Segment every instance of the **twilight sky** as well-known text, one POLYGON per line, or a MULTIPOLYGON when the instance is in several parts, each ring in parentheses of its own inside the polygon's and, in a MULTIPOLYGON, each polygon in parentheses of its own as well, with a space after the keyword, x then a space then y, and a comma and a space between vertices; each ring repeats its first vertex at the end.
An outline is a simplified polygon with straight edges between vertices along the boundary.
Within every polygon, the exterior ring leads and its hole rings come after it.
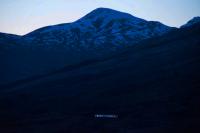
POLYGON ((3 32, 16 34, 23 35, 38 28, 45 26, 63 23, 72 22, 78 19, 96 8, 101 7, 105 7, 129 13, 133 15, 144 19, 149 20, 159 21, 167 25, 179 27, 181 25, 185 23, 190 19, 196 16, 200 16, 200 0, 0 0, 0 32, 3 32))

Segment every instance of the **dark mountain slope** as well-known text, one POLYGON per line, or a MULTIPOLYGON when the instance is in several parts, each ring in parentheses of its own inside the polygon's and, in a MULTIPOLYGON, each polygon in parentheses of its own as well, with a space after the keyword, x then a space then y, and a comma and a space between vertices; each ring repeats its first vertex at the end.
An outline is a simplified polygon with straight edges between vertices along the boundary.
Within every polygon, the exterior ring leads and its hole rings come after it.
POLYGON ((200 24, 196 24, 191 27, 175 30, 161 37, 149 40, 130 48, 126 51, 111 57, 107 57, 92 61, 84 62, 71 68, 67 67, 61 70, 42 77, 10 87, 1 90, 1 121, 4 122, 2 130, 10 132, 48 132, 53 133, 74 132, 94 132, 98 133, 103 132, 114 132, 118 133, 125 132, 156 133, 181 132, 186 133, 199 131, 200 110, 199 106, 200 98, 200 93, 199 89, 200 85, 200 24), (102 119, 94 118, 94 114, 115 114, 119 116, 117 119, 102 119))
POLYGON ((3 42, 8 43, 13 43, 11 42, 7 42, 10 41, 16 42, 21 36, 11 34, 1 33, 0 34, 0 40, 1 46, 3 42))
POLYGON ((182 26, 180 27, 182 28, 186 28, 191 26, 200 22, 200 16, 196 16, 198 17, 195 17, 190 20, 185 24, 182 26))

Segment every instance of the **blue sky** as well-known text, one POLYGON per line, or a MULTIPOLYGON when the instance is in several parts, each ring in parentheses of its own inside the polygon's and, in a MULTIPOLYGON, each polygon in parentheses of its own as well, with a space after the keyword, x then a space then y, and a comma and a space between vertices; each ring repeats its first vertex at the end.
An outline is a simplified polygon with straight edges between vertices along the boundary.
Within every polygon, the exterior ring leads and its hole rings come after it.
POLYGON ((12 33, 22 35, 27 33, 31 31, 44 26, 58 24, 63 23, 72 22, 78 19, 98 7, 103 7, 110 8, 129 13, 133 15, 144 19, 149 20, 159 21, 167 25, 179 27, 181 25, 185 23, 190 19, 196 16, 200 16, 200 0, 0 0, 0 32, 12 33))

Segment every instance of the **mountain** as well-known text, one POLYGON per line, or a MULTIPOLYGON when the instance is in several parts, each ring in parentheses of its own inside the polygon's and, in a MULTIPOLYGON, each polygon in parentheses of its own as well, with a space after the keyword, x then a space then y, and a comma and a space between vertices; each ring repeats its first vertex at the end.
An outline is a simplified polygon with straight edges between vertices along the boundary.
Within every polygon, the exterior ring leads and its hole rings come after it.
POLYGON ((0 34, 0 48, 2 55, 0 58, 2 60, 0 73, 5 76, 0 78, 0 84, 8 84, 17 80, 24 79, 32 76, 44 74, 61 68, 66 65, 71 65, 86 60, 111 55, 122 50, 127 47, 134 45, 139 42, 153 37, 160 36, 174 29, 165 25, 161 24, 160 22, 148 21, 135 17, 129 14, 105 8, 98 8, 80 19, 72 23, 63 24, 51 26, 44 27, 36 30, 26 35, 22 36, 18 36, 6 34, 0 34))
POLYGON ((151 21, 147 21, 133 16, 129 14, 105 8, 98 8, 77 21, 73 23, 50 26, 36 30, 24 36, 26 38, 31 39, 33 43, 51 46, 52 45, 65 45, 65 47, 74 47, 77 49, 86 49, 103 48, 105 47, 114 49, 120 47, 125 47, 128 45, 133 44, 145 39, 161 35, 171 30, 172 28, 164 25, 158 22, 151 21), (107 47, 108 43, 111 46, 107 47))
POLYGON ((114 55, 97 58, 65 66, 61 69, 35 77, 31 77, 13 84, 4 87, 0 91, 0 104, 1 108, 0 113, 0 129, 3 132, 13 132, 17 133, 26 132, 32 133, 34 132, 41 133, 45 132, 56 133, 62 132, 73 133, 90 133, 94 132, 99 133, 121 133, 125 132, 130 133, 136 132, 143 133, 167 133, 171 132, 180 133, 190 133, 199 131, 200 109, 199 105, 200 99, 200 51, 200 22, 189 27, 172 30, 164 35, 146 40, 122 50, 114 55), (95 114, 110 114, 116 115, 119 117, 114 119, 104 118, 95 118, 95 114))
POLYGON ((195 17, 187 22, 185 25, 181 26, 181 28, 184 28, 189 27, 200 22, 200 17, 198 16, 199 17, 195 17))

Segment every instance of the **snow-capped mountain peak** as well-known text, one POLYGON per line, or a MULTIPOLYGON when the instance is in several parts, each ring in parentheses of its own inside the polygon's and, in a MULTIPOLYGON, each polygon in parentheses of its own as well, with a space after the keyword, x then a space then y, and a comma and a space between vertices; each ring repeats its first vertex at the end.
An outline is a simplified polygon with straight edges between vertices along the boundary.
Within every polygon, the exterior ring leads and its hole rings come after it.
POLYGON ((85 20, 89 19, 90 20, 94 20, 99 18, 103 18, 108 20, 117 19, 123 19, 121 18, 126 19, 124 18, 129 19, 135 19, 142 20, 135 17, 130 14, 122 12, 107 8, 98 8, 94 10, 79 20, 85 20))
POLYGON ((143 19, 135 17, 127 13, 125 13, 111 9, 105 8, 98 8, 76 21, 72 23, 63 24, 52 26, 45 27, 32 32, 24 36, 26 38, 32 42, 45 46, 46 45, 64 45, 66 48, 73 47, 80 49, 84 48, 85 49, 103 48, 108 46, 113 49, 113 47, 123 47, 137 43, 142 40, 161 35, 171 30, 171 28, 158 22, 151 21, 147 21, 143 19))

